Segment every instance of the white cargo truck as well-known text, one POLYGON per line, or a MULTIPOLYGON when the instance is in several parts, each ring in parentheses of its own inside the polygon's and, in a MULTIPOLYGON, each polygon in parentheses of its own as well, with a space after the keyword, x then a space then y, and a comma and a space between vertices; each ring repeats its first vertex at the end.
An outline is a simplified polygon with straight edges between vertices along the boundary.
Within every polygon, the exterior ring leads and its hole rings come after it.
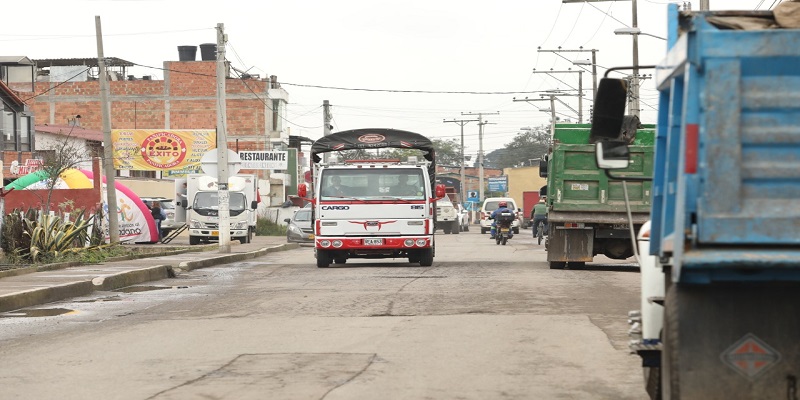
MULTIPOLYGON (((186 209, 186 218, 189 229, 189 241, 191 245, 219 240, 220 231, 219 222, 219 194, 216 177, 205 175, 188 175, 187 180, 187 194, 186 201, 180 204, 186 209)), ((242 243, 249 243, 254 235, 256 225, 257 191, 257 179, 255 175, 240 174, 230 177, 228 181, 229 188, 230 230, 230 236, 232 240, 238 240, 242 243)))
MULTIPOLYGON (((311 157, 314 196, 308 199, 313 203, 313 213, 317 267, 326 268, 332 263, 343 264, 350 258, 407 258, 409 262, 427 266, 432 265, 435 253, 434 233, 436 222, 435 202, 445 196, 445 185, 435 185, 435 154, 431 141, 424 136, 411 132, 389 129, 360 129, 335 133, 317 140, 312 146, 311 157), (387 147, 417 149, 425 152, 424 159, 407 161, 378 159, 341 162, 323 162, 320 153, 358 149, 378 149, 387 147)), ((299 187, 299 197, 307 197, 305 185, 299 187)))

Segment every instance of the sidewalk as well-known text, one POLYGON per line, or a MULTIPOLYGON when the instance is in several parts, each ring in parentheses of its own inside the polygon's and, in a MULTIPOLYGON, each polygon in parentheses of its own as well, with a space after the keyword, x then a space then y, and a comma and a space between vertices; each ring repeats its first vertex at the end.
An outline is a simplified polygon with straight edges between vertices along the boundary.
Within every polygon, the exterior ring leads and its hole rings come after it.
POLYGON ((44 266, 23 268, 15 270, 0 271, 0 312, 4 312, 90 294, 95 291, 108 291, 145 282, 173 277, 186 271, 255 258, 273 252, 299 248, 297 244, 286 243, 286 236, 255 236, 250 244, 242 244, 232 241, 230 254, 219 254, 217 243, 192 246, 179 244, 151 245, 156 248, 163 248, 162 252, 143 258, 117 261, 88 265, 52 264, 44 266), (176 250, 180 247, 189 250, 176 250))

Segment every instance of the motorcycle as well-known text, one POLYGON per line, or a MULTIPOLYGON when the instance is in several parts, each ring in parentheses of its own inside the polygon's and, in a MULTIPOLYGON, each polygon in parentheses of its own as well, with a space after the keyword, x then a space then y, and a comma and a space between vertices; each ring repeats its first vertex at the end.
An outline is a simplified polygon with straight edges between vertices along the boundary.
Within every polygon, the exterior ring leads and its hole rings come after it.
POLYGON ((515 216, 511 210, 500 212, 496 217, 496 227, 497 231, 495 236, 496 244, 499 245, 506 245, 507 241, 512 237, 511 230, 511 226, 515 216))

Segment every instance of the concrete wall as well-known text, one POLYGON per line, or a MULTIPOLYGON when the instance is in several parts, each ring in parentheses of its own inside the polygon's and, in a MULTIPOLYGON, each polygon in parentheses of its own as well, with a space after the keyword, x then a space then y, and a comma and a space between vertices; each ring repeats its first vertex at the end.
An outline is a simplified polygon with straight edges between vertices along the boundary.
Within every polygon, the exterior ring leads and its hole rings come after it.
POLYGON ((543 186, 547 184, 546 178, 539 177, 539 167, 537 166, 513 168, 504 168, 504 174, 508 176, 509 189, 508 193, 521 208, 523 203, 523 197, 522 193, 525 191, 537 191, 543 186))
POLYGON ((171 199, 176 199, 176 194, 175 181, 171 179, 136 178, 121 177, 117 177, 116 181, 131 189, 134 193, 140 197, 163 197, 171 199))

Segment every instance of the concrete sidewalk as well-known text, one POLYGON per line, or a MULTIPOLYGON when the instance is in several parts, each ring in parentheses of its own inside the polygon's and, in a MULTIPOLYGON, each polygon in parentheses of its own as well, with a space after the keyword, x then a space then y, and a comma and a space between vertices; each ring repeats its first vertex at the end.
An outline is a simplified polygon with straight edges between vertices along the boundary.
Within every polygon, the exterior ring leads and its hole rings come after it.
POLYGON ((286 243, 286 236, 256 236, 248 245, 232 242, 230 254, 222 254, 218 252, 218 244, 191 246, 153 244, 153 248, 164 250, 143 258, 115 261, 89 265, 55 264, 4 271, 0 271, 0 312, 4 312, 90 294, 95 291, 107 291, 141 283, 175 276, 182 272, 259 257, 268 253, 298 248, 297 244, 286 243))

